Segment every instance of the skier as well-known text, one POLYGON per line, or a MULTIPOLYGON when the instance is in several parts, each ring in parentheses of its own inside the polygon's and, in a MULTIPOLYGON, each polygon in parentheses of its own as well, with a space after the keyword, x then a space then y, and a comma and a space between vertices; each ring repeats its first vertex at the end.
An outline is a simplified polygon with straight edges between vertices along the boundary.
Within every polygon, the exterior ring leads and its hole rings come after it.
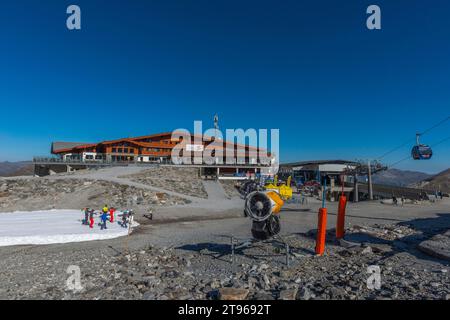
POLYGON ((398 204, 398 200, 397 199, 394 195, 393 197, 392 195, 393 205, 397 205, 398 204))
POLYGON ((89 225, 89 208, 85 208, 81 210, 84 212, 84 219, 82 220, 82 224, 85 225, 89 225))
POLYGON ((134 213, 132 209, 130 209, 128 215, 128 222, 130 226, 132 226, 134 219, 134 213))
POLYGON ((114 223, 114 214, 116 209, 113 207, 111 207, 109 211, 110 218, 110 222, 113 223, 114 223))
POLYGON ((128 219, 129 215, 129 211, 128 210, 124 210, 122 214, 118 216, 121 216, 122 217, 122 221, 121 226, 125 228, 127 228, 128 219))
POLYGON ((92 229, 94 225, 94 215, 96 214, 94 210, 92 208, 89 212, 89 223, 90 221, 89 227, 92 229))
POLYGON ((108 213, 109 209, 107 205, 105 204, 102 210, 103 213, 108 213))
POLYGON ((106 211, 102 212, 101 217, 101 230, 106 229, 107 229, 106 222, 108 217, 108 213, 107 211, 105 212, 106 211))

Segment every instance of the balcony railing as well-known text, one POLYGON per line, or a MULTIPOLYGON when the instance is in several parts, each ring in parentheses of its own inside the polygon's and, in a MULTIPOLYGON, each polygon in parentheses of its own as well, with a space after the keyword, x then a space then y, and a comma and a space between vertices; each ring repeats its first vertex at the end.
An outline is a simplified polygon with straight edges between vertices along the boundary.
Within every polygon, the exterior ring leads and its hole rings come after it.
POLYGON ((185 163, 179 164, 173 163, 171 159, 167 159, 148 161, 139 161, 139 157, 136 157, 132 160, 121 160, 99 159, 98 160, 92 159, 68 158, 65 159, 57 157, 34 157, 32 162, 36 164, 49 165, 54 164, 77 165, 110 165, 108 166, 121 165, 153 165, 157 164, 162 165, 170 165, 193 166, 202 166, 225 167, 267 167, 270 165, 258 163, 221 163, 209 164, 205 163, 201 164, 191 163, 193 164, 185 163))

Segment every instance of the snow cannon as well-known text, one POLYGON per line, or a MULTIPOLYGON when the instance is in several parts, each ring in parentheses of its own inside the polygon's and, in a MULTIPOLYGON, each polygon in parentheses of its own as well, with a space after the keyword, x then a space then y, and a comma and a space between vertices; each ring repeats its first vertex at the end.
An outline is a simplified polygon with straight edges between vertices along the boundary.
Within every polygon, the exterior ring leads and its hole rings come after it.
POLYGON ((265 185, 265 189, 268 190, 272 190, 276 192, 280 195, 283 200, 288 200, 292 198, 293 196, 293 191, 291 187, 291 176, 288 177, 287 182, 280 185, 278 185, 278 176, 275 176, 273 183, 269 183, 265 185))
POLYGON ((279 233, 281 229, 279 214, 284 203, 283 199, 281 197, 277 192, 269 190, 264 191, 255 191, 251 193, 246 197, 245 206, 245 214, 253 220, 251 232, 254 238, 260 240, 265 240, 279 233))

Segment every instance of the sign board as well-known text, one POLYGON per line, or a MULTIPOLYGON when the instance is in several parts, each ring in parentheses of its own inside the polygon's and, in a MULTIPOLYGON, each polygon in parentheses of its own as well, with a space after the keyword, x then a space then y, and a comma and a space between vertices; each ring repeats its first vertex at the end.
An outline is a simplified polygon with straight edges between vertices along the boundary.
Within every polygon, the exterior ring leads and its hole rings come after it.
POLYGON ((190 152, 194 151, 192 152, 203 152, 204 150, 204 146, 202 145, 191 144, 187 144, 186 147, 186 151, 190 152))

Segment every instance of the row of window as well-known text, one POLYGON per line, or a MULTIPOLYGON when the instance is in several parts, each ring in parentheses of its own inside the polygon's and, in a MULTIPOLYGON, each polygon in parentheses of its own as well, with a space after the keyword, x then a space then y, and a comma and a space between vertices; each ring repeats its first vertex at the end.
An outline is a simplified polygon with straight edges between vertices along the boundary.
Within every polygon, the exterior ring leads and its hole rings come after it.
POLYGON ((166 144, 170 144, 173 142, 170 140, 154 140, 154 141, 151 139, 146 139, 142 140, 143 142, 152 143, 152 142, 166 144))
POLYGON ((85 159, 88 160, 103 160, 103 156, 101 155, 85 155, 85 159))
POLYGON ((132 156, 112 156, 111 159, 113 162, 118 161, 134 161, 134 157, 132 156))
POLYGON ((148 152, 156 152, 165 151, 168 149, 153 148, 146 148, 144 149, 148 152))
POLYGON ((112 148, 112 153, 134 153, 134 148, 112 148))

